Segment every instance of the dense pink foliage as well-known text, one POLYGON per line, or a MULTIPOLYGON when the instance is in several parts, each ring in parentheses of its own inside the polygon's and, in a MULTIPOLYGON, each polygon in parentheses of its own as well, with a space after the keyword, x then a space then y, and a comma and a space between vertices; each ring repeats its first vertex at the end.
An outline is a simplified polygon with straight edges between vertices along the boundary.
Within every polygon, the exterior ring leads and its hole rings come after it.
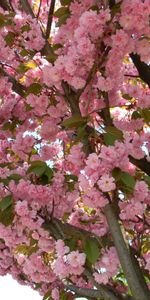
POLYGON ((113 241, 105 214, 105 207, 112 202, 122 229, 123 235, 139 263, 142 273, 148 282, 148 269, 150 272, 150 257, 148 236, 150 223, 148 209, 150 201, 150 155, 150 85, 140 77, 137 67, 132 58, 134 54, 147 68, 150 61, 150 28, 149 24, 150 8, 150 0, 131 0, 116 1, 112 7, 108 1, 85 0, 81 1, 56 1, 52 26, 48 37, 46 37, 49 8, 53 1, 24 1, 14 0, 6 7, 0 3, 0 155, 0 275, 11 274, 20 284, 26 284, 39 291, 41 295, 46 295, 45 299, 72 299, 74 294, 69 291, 68 285, 90 289, 99 284, 107 285, 116 295, 125 296, 129 293, 126 278, 113 241), (62 298, 65 290, 68 298, 62 298), (86 276, 89 269, 92 275, 86 276))

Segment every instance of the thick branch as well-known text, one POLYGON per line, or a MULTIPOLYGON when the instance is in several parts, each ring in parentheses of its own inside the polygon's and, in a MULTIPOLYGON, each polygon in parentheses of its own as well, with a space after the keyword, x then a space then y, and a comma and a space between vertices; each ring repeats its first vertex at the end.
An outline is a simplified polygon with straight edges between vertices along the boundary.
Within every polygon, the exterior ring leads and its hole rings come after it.
POLYGON ((81 115, 81 111, 80 113, 78 98, 76 92, 74 92, 70 86, 69 86, 67 82, 63 81, 62 82, 62 86, 65 96, 64 96, 67 102, 70 106, 72 114, 73 115, 81 115))
POLYGON ((60 220, 56 218, 52 218, 51 220, 46 220, 44 224, 43 223, 43 228, 47 230, 51 233, 52 233, 53 228, 59 228, 59 232, 63 234, 61 235, 65 237, 65 238, 70 237, 76 237, 77 239, 86 238, 90 238, 94 237, 98 240, 100 245, 103 247, 107 246, 106 245, 104 238, 101 238, 97 236, 93 233, 84 229, 80 228, 77 227, 67 223, 64 223, 60 220))
POLYGON ((138 71, 140 79, 141 78, 150 88, 150 66, 149 66, 145 63, 140 60, 140 56, 137 54, 131 53, 130 56, 134 64, 138 71))
POLYGON ((117 218, 115 213, 111 204, 107 204, 105 208, 105 213, 109 227, 110 231, 112 235, 121 265, 125 274, 130 288, 132 293, 135 298, 135 300, 148 300, 150 296, 150 294, 146 285, 143 285, 143 282, 141 282, 135 269, 130 254, 123 237, 117 218))
POLYGON ((103 286, 102 285, 100 290, 84 288, 80 288, 73 285, 68 285, 66 289, 71 291, 75 293, 77 295, 85 297, 89 299, 89 297, 92 298, 101 298, 105 300, 121 300, 121 298, 119 298, 116 296, 106 288, 103 286))
POLYGON ((136 159, 131 156, 129 156, 129 159, 132 164, 133 164, 148 175, 150 176, 150 162, 147 161, 146 158, 140 159, 141 160, 136 159))
POLYGON ((49 8, 48 19, 46 33, 46 39, 48 39, 50 34, 52 25, 53 15, 55 7, 55 4, 56 0, 51 0, 50 9, 49 8))

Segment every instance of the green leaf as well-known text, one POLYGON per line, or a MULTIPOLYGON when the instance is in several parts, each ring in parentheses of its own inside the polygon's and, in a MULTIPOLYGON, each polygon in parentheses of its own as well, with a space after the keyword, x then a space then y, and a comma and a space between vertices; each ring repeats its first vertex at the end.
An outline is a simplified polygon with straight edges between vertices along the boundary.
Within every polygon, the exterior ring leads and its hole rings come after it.
POLYGON ((51 54, 46 57, 46 58, 50 63, 54 63, 58 56, 54 53, 51 54))
POLYGON ((64 5, 68 5, 72 2, 74 1, 72 0, 60 0, 61 5, 66 6, 64 5))
POLYGON ((49 181, 51 180, 54 174, 53 169, 47 166, 46 171, 45 169, 44 175, 46 175, 49 181))
MULTIPOLYGON (((25 63, 20 64, 18 68, 17 67, 17 71, 22 74, 23 74, 29 70, 31 69, 35 69, 37 65, 36 64, 33 60, 31 60, 25 63)), ((31 86, 34 84, 34 85, 38 83, 33 83, 31 86)))
POLYGON ((15 122, 11 122, 9 121, 5 123, 2 128, 4 131, 9 130, 12 132, 13 132, 16 127, 17 123, 15 122))
POLYGON ((32 165, 28 168, 27 173, 33 173, 40 177, 43 173, 44 175, 45 170, 46 172, 47 167, 46 163, 42 161, 34 161, 30 164, 32 165))
POLYGON ((54 12, 54 16, 59 18, 65 15, 66 14, 70 13, 69 8, 67 7, 63 7, 65 6, 61 7, 54 12))
MULTIPOLYGON (((9 15, 3 15, 1 12, 0 15, 0 27, 4 27, 5 26, 13 24, 12 23, 12 21, 9 17, 9 15)), ((14 17, 14 16, 15 15, 11 16, 14 17)))
POLYGON ((18 174, 13 174, 9 176, 8 177, 3 179, 4 178, 0 178, 0 183, 1 181, 4 185, 8 185, 11 180, 14 180, 15 182, 19 182, 19 181, 22 177, 18 174))
POLYGON ((91 264, 95 264, 95 263, 99 257, 100 253, 99 244, 97 240, 93 238, 88 238, 90 239, 86 239, 84 242, 84 251, 86 255, 87 259, 91 264))
POLYGON ((29 54, 28 50, 24 49, 23 48, 20 52, 20 55, 24 57, 28 55, 29 54))
POLYGON ((123 134, 121 130, 117 129, 117 128, 112 126, 108 126, 107 128, 106 126, 106 133, 103 134, 104 138, 104 141, 106 145, 114 145, 115 141, 118 140, 123 140, 123 134))
POLYGON ((65 246, 66 244, 69 248, 71 252, 72 251, 77 250, 78 246, 77 245, 77 238, 75 237, 71 237, 73 238, 67 239, 65 241, 65 246))
POLYGON ((106 145, 114 145, 115 141, 116 141, 116 137, 110 133, 104 133, 104 141, 106 145))
POLYGON ((126 94, 122 94, 122 97, 127 100, 131 100, 132 98, 130 95, 126 94))
POLYGON ((86 140, 89 136, 88 132, 86 130, 86 124, 84 125, 79 127, 77 131, 77 134, 76 141, 79 141, 83 139, 86 140))
POLYGON ((150 110, 146 109, 144 109, 140 111, 141 115, 145 122, 149 123, 150 121, 150 110))
POLYGON ((143 178, 146 182, 148 185, 150 190, 150 176, 144 175, 144 178, 143 178))
POLYGON ((52 47, 52 49, 54 52, 59 49, 63 47, 61 44, 54 44, 52 47))
POLYGON ((0 27, 6 26, 5 25, 5 16, 4 15, 0 13, 0 27))
POLYGON ((65 120, 61 123, 62 125, 63 126, 68 129, 75 128, 77 128, 81 126, 86 124, 88 120, 87 117, 83 117, 79 115, 76 115, 72 116, 72 117, 65 120))
POLYGON ((137 111, 135 111, 132 113, 132 117, 130 118, 134 119, 138 119, 141 118, 141 114, 137 111))
POLYGON ((4 178, 0 178, 0 182, 7 186, 9 183, 9 179, 8 178, 2 179, 4 178))
POLYGON ((6 44, 11 47, 13 45, 15 38, 15 33, 13 32, 8 32, 8 33, 5 37, 6 44))
POLYGON ((21 244, 17 246, 15 250, 16 253, 19 254, 23 254, 29 257, 31 255, 36 252, 37 252, 38 249, 37 244, 33 246, 29 246, 25 244, 21 244))
POLYGON ((65 177, 66 182, 72 181, 77 182, 78 181, 78 177, 76 175, 70 174, 66 174, 65 177))
POLYGON ((41 288, 42 284, 43 283, 35 283, 35 289, 38 290, 41 288))
POLYGON ((26 103, 25 107, 26 109, 26 111, 31 111, 33 108, 31 105, 26 103))
POLYGON ((11 205, 4 210, 0 210, 0 223, 1 223, 6 226, 8 226, 12 224, 14 218, 13 205, 11 205))
MULTIPOLYGON (((22 65, 21 63, 17 69, 17 72, 21 74, 23 74, 29 70, 31 68, 27 68, 29 67, 23 63, 22 65)), ((21 56, 25 56, 28 54, 25 52, 22 53, 25 54, 21 56)))
POLYGON ((39 183, 45 185, 51 182, 51 180, 53 177, 53 169, 52 169, 48 167, 47 167, 43 174, 41 175, 39 183))
POLYGON ((67 19, 70 17, 70 12, 68 7, 67 6, 64 6, 60 7, 56 12, 55 10, 54 16, 58 18, 58 22, 57 22, 56 26, 59 27, 63 24, 65 24, 67 19))
POLYGON ((61 25, 65 24, 67 20, 70 16, 70 12, 67 13, 61 16, 56 24, 56 27, 60 27, 61 25))
POLYGON ((121 177, 121 173, 122 175, 121 169, 116 167, 116 168, 113 169, 112 174, 112 175, 115 179, 117 182, 121 177))
POLYGON ((14 180, 15 182, 19 182, 19 181, 22 177, 18 174, 13 174, 9 176, 8 179, 10 180, 14 180))
POLYGON ((40 177, 40 179, 39 184, 46 185, 49 183, 48 177, 44 174, 40 177))
POLYGON ((27 89, 27 94, 29 95, 31 93, 35 95, 41 94, 40 93, 42 89, 42 86, 38 83, 34 83, 30 85, 27 89))
POLYGON ((25 32, 29 32, 30 30, 31 29, 29 24, 26 24, 22 26, 21 29, 22 33, 25 32))
POLYGON ((12 201, 12 197, 13 196, 9 195, 3 198, 2 199, 0 202, 0 210, 4 211, 6 209, 10 206, 11 206, 13 202, 12 201))
POLYGON ((5 130, 11 130, 9 131, 13 132, 18 124, 21 125, 19 124, 23 124, 23 121, 21 121, 18 119, 14 119, 13 121, 9 121, 4 124, 2 128, 5 132, 5 130))
POLYGON ((147 253, 150 249, 150 241, 145 242, 142 246, 142 254, 143 254, 147 253))
POLYGON ((28 276, 22 273, 20 275, 19 273, 19 278, 24 281, 28 280, 28 276))
POLYGON ((122 1, 114 5, 113 6, 111 10, 112 16, 115 16, 115 14, 120 13, 121 9, 121 5, 122 1))
POLYGON ((129 173, 125 172, 122 172, 121 177, 121 181, 128 187, 132 189, 134 189, 135 184, 135 180, 134 177, 132 177, 129 173))
POLYGON ((78 178, 77 176, 70 174, 66 174, 65 177, 65 182, 67 183, 69 191, 73 191, 74 189, 75 183, 77 182, 78 178))
POLYGON ((9 167, 7 168, 11 169, 12 163, 6 162, 8 163, 0 163, 0 168, 2 168, 9 167))

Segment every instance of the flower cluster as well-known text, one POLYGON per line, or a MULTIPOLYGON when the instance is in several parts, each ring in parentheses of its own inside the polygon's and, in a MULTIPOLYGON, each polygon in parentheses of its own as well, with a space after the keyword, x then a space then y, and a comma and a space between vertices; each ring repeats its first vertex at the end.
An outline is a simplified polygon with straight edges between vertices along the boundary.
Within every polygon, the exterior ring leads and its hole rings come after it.
MULTIPOLYGON (((149 233, 150 169, 150 82, 149 78, 150 68, 149 26, 150 0, 123 0, 109 1, 85 0, 37 1, 31 0, 0 1, 0 160, 0 275, 11 274, 19 283, 29 285, 47 299, 71 299, 88 290, 98 293, 98 284, 105 285, 106 298, 115 298, 118 292, 118 299, 125 298, 133 291, 133 298, 145 300, 144 296, 134 295, 135 291, 132 287, 129 262, 125 269, 120 249, 130 248, 134 256, 138 261, 141 274, 145 280, 150 269, 149 258, 149 233), (118 233, 110 224, 109 208, 111 209, 115 224, 125 240, 125 245, 117 245, 114 238, 118 233)), ((140 281, 136 284, 142 289, 140 281)))

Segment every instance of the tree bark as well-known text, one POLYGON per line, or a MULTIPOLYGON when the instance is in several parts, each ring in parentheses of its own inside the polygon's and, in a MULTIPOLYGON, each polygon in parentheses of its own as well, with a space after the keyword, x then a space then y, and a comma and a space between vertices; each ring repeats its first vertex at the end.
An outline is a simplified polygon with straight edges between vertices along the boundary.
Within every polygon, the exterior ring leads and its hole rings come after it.
POLYGON ((150 298, 150 294, 148 288, 146 284, 143 284, 143 281, 141 281, 134 267, 133 261, 130 255, 130 253, 127 247, 121 231, 119 223, 117 217, 111 204, 107 204, 104 210, 104 212, 109 226, 110 232, 111 232, 118 256, 125 275, 130 289, 135 300, 149 300, 150 298))

